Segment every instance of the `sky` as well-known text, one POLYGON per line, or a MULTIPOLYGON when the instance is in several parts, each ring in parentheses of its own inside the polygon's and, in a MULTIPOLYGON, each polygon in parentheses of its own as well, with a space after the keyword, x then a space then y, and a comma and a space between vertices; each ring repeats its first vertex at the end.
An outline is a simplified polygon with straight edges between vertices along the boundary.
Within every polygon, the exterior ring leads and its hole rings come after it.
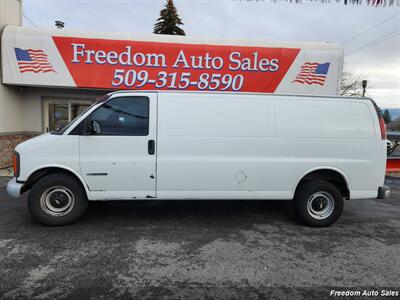
MULTIPOLYGON (((400 7, 370 7, 365 5, 347 6, 340 3, 322 4, 318 2, 306 2, 299 4, 280 2, 274 3, 269 0, 174 0, 178 12, 184 23, 183 28, 188 36, 206 38, 232 38, 286 41, 333 42, 342 45, 345 54, 344 61, 344 70, 368 80, 367 96, 372 97, 383 108, 400 108, 400 7)), ((139 33, 152 33, 154 24, 166 0, 23 0, 23 25, 30 27, 54 27, 54 20, 61 20, 65 22, 65 28, 89 31, 107 31, 139 33)))

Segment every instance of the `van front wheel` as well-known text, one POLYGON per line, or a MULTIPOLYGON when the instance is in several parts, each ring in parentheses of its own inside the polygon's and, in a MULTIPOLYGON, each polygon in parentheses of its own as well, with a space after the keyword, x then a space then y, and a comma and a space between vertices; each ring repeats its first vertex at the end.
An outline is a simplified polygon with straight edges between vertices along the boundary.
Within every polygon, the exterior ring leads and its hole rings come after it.
POLYGON ((34 219, 43 224, 56 226, 69 224, 77 220, 86 210, 88 202, 85 192, 79 181, 72 176, 60 173, 48 175, 38 180, 33 186, 29 195, 28 202, 29 209, 34 219))
POLYGON ((300 186, 294 198, 294 206, 298 217, 306 225, 314 227, 324 227, 333 224, 340 216, 343 210, 343 198, 337 187, 329 182, 320 180, 321 181, 310 181, 306 182, 300 186))

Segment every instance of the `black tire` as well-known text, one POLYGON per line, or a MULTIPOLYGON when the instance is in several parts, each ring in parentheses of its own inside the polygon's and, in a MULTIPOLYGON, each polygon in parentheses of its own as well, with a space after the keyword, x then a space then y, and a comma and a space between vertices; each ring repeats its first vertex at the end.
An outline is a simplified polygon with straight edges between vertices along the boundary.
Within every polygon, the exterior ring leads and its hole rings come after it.
POLYGON ((338 188, 329 182, 321 180, 316 181, 308 181, 302 184, 298 189, 294 198, 294 205, 296 213, 299 219, 306 225, 314 227, 325 227, 335 223, 342 213, 343 209, 343 198, 338 188))
POLYGON ((88 205, 88 202, 85 191, 79 181, 72 176, 64 173, 56 173, 42 177, 33 185, 28 198, 28 206, 31 213, 35 220, 46 225, 57 226, 71 224, 81 217, 86 210, 88 205))

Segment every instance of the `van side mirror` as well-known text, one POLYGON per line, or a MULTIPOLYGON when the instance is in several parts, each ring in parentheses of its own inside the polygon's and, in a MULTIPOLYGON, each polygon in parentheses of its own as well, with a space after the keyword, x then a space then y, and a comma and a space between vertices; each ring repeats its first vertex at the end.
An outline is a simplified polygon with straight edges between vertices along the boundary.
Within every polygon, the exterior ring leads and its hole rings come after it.
POLYGON ((92 120, 91 122, 92 132, 95 134, 100 134, 101 132, 101 127, 99 122, 95 120, 92 120))
POLYGON ((102 133, 101 132, 101 127, 99 122, 95 120, 91 120, 87 118, 87 119, 84 120, 83 127, 83 135, 90 135, 94 134, 94 135, 102 133))

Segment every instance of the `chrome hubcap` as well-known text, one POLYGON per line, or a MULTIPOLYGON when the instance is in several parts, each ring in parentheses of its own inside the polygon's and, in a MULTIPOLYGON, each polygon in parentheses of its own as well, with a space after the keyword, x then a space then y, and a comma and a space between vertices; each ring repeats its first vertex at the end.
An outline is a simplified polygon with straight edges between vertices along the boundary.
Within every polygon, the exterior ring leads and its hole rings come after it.
POLYGON ((41 207, 43 211, 52 216, 57 217, 63 216, 69 213, 72 209, 75 203, 75 199, 74 195, 68 188, 60 186, 54 186, 56 187, 51 187, 44 191, 41 197, 40 202, 41 207))
POLYGON ((308 212, 313 218, 318 219, 324 219, 330 216, 332 213, 334 209, 334 199, 329 193, 320 191, 322 192, 317 192, 312 195, 308 200, 307 204, 307 208, 308 212))

